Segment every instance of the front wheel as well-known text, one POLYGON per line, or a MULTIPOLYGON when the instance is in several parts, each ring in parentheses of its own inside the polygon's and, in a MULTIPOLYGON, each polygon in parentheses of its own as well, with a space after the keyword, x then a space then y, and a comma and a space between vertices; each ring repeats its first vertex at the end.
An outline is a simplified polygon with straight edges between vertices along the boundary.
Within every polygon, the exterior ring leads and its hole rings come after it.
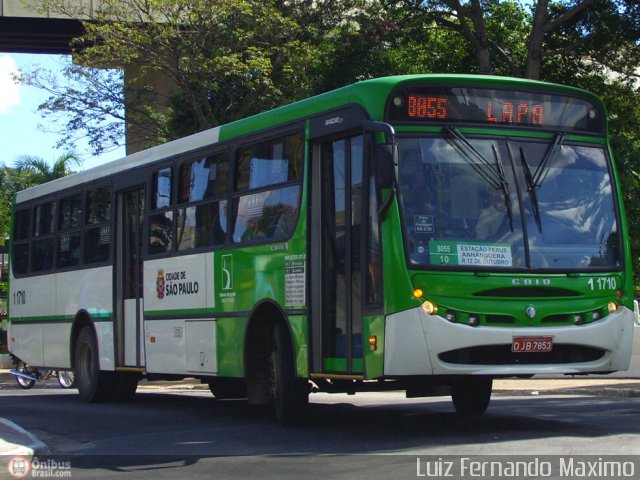
POLYGON ((455 381, 451 386, 451 394, 454 407, 458 413, 467 414, 480 414, 485 412, 489 405, 492 391, 492 378, 484 376, 465 376, 455 381))
POLYGON ((296 378, 292 343, 286 327, 282 322, 275 326, 273 333, 273 348, 269 360, 269 366, 271 397, 274 406, 276 419, 282 424, 287 425, 298 423, 301 419, 308 403, 309 390, 307 379, 296 378))
POLYGON ((57 376, 59 385, 63 388, 73 388, 75 385, 75 376, 73 371, 58 371, 57 376))
POLYGON ((238 399, 247 398, 247 389, 245 380, 241 378, 230 378, 218 377, 210 380, 208 383, 211 393, 219 400, 238 399))

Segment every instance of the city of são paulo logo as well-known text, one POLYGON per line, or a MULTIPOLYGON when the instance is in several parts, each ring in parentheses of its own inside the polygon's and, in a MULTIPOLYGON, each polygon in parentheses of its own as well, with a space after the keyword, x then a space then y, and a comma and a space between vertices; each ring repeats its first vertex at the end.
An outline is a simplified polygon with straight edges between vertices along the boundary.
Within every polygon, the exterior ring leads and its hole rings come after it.
POLYGON ((183 271, 165 272, 164 269, 158 269, 156 280, 156 291, 158 300, 166 297, 188 295, 197 295, 199 292, 199 281, 190 281, 188 271, 183 271))

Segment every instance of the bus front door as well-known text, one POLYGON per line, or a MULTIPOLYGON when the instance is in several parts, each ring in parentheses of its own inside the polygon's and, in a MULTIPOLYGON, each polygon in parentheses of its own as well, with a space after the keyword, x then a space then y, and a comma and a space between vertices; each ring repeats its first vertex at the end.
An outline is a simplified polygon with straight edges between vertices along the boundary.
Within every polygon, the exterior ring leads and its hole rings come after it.
POLYGON ((143 249, 142 234, 143 228, 145 189, 144 186, 117 192, 117 232, 115 281, 116 285, 116 320, 115 331, 117 367, 138 367, 144 365, 142 326, 143 316, 143 263, 142 259, 143 249))
POLYGON ((364 218, 363 197, 364 143, 362 134, 316 144, 313 151, 311 235, 311 269, 314 273, 310 276, 312 357, 311 362, 312 373, 360 375, 364 372, 362 328, 363 322, 362 293, 362 237, 364 218), (312 208, 317 204, 321 208, 312 208))

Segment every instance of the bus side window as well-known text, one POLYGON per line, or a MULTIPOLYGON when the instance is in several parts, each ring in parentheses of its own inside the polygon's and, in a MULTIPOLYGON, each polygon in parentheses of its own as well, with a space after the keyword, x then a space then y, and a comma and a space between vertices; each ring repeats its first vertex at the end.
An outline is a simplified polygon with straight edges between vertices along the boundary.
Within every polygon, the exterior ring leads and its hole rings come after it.
POLYGON ((149 216, 149 254, 156 254, 170 252, 173 248, 174 241, 173 237, 174 233, 174 214, 173 210, 168 210, 171 206, 171 196, 173 180, 173 171, 172 167, 164 167, 154 172, 152 177, 151 192, 151 210, 157 210, 149 216))
POLYGON ((218 246, 224 244, 226 236, 226 199, 222 199, 227 192, 229 165, 228 152, 224 152, 206 157, 184 162, 179 166, 177 202, 182 207, 177 209, 176 220, 176 244, 179 251, 210 246, 218 246))
POLYGON ((85 197, 85 226, 83 236, 84 246, 83 263, 90 264, 104 262, 109 259, 111 240, 111 188, 107 186, 103 186, 87 191, 85 197))
POLYGON ((55 202, 50 202, 36 206, 34 210, 33 220, 34 231, 33 229, 34 239, 31 245, 31 271, 36 272, 50 270, 53 268, 53 264, 55 239, 54 235, 55 229, 55 214, 56 206, 55 202))
POLYGON ((82 195, 78 193, 60 200, 58 210, 58 229, 60 233, 57 242, 57 267, 64 268, 79 265, 80 261, 81 238, 80 229, 82 225, 82 195))
POLYGON ((13 244, 12 257, 12 269, 15 274, 24 274, 28 272, 29 262, 29 246, 31 209, 24 209, 16 211, 14 219, 13 244))
POLYGON ((236 159, 236 180, 234 206, 233 211, 235 215, 232 222, 232 237, 234 242, 250 242, 268 239, 276 241, 285 240, 293 233, 298 218, 300 185, 304 141, 301 133, 294 134, 254 144, 238 149, 236 159))

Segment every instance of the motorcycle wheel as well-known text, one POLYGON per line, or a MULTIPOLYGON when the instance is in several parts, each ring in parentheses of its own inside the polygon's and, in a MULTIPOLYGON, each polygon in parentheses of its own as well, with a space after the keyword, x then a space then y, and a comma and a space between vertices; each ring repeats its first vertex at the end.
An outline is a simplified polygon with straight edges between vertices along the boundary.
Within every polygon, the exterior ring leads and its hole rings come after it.
MULTIPOLYGON (((35 385, 36 381, 34 380, 19 376, 16 376, 16 380, 19 387, 23 389, 31 389, 35 385)), ((21 372, 32 374, 34 373, 24 362, 20 362, 15 369, 21 372)))
POLYGON ((75 376, 73 371, 58 371, 57 375, 58 377, 58 381, 59 385, 63 388, 73 388, 75 385, 75 376))

